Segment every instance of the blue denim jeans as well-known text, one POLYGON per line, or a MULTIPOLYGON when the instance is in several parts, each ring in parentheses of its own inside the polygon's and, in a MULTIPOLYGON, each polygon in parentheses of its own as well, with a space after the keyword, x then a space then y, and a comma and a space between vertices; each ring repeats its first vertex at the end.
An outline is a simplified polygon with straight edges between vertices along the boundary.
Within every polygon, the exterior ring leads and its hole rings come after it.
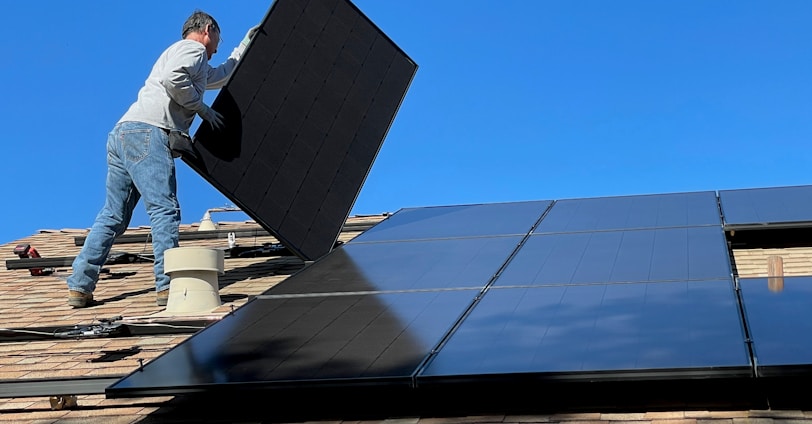
POLYGON ((107 161, 106 198, 105 205, 98 214, 79 254, 72 263, 73 273, 67 280, 68 289, 90 294, 95 290, 100 271, 107 259, 115 238, 124 233, 129 224, 136 204, 143 198, 151 226, 156 292, 169 289, 170 279, 164 272, 164 250, 178 246, 180 217, 180 209, 176 194, 177 187, 174 161, 169 147, 168 134, 158 127, 138 122, 123 122, 116 125, 108 135, 107 146, 107 161))

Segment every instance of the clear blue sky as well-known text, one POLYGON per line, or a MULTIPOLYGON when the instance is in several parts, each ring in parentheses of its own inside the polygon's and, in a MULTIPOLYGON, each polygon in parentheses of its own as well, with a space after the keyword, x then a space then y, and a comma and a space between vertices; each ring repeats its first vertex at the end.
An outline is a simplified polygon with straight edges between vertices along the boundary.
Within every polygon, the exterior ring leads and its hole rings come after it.
MULTIPOLYGON (((811 184, 812 165, 812 1, 802 0, 501 0, 354 0, 355 4, 420 66, 351 214, 376 214, 406 207, 674 192, 811 184)), ((86 0, 45 2, 5 1, 0 78, 4 82, 0 120, 3 130, 0 244, 36 233, 38 229, 88 228, 104 201, 106 134, 134 99, 158 54, 179 37, 182 23, 196 7, 215 16, 223 30, 223 45, 211 62, 224 60, 249 27, 263 20, 272 0, 130 1, 86 0)), ((231 203, 183 162, 176 162, 183 223, 199 222, 205 210, 231 203)), ((143 204, 139 205, 131 225, 149 225, 143 204)), ((221 214, 215 220, 244 219, 240 214, 221 214)), ((207 93, 210 103, 218 92, 207 93)))

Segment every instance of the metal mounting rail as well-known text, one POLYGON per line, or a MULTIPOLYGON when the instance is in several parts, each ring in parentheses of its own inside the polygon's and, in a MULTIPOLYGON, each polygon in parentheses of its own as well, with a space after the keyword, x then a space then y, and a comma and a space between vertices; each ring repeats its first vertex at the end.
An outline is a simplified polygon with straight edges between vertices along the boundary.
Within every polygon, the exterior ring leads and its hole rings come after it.
POLYGON ((84 325, 16 328, 0 328, 0 343, 7 342, 35 341, 61 339, 77 339, 120 337, 138 337, 164 335, 192 334, 219 320, 214 318, 205 319, 163 320, 154 320, 149 322, 125 321, 120 316, 102 320, 97 323, 84 325))
MULTIPOLYGON (((67 257, 41 258, 24 258, 13 260, 6 260, 6 269, 10 270, 21 269, 43 268, 66 267, 71 267, 75 256, 67 257)), ((124 252, 111 252, 109 255, 105 265, 124 264, 132 263, 153 262, 155 257, 151 254, 132 254, 124 252)))
POLYGON ((29 379, 0 380, 0 398, 14 398, 47 396, 68 395, 77 395, 104 394, 106 388, 124 377, 124 375, 114 375, 110 376, 102 376, 78 378, 29 379))
MULTIPOLYGON (((236 246, 232 248, 224 248, 224 255, 225 259, 236 258, 278 256, 294 256, 293 252, 284 245, 277 243, 267 243, 260 246, 236 246)), ((75 256, 68 257, 42 258, 26 258, 6 261, 6 270, 26 269, 66 267, 71 267, 75 256)), ((133 254, 122 252, 113 252, 109 256, 104 265, 129 264, 134 263, 153 262, 155 257, 151 254, 133 254)), ((109 269, 103 267, 102 272, 109 272, 109 269)), ((334 248, 342 243, 336 242, 334 248)))
MULTIPOLYGON (((233 233, 238 237, 276 237, 264 229, 257 229, 208 230, 198 231, 188 231, 179 233, 179 240, 198 240, 221 239, 227 239, 230 232, 233 233)), ((151 233, 146 233, 142 234, 124 234, 116 238, 114 243, 118 244, 123 243, 143 243, 148 242, 151 238, 151 233)), ((370 228, 375 224, 370 223, 356 224, 345 224, 341 231, 363 231, 370 228)), ((82 246, 86 240, 86 236, 78 236, 73 239, 76 246, 82 246)))
MULTIPOLYGON (((227 239, 229 233, 233 233, 239 237, 265 237, 273 235, 262 229, 252 229, 244 230, 211 230, 195 231, 179 232, 179 240, 198 240, 221 239, 227 239)), ((124 234, 116 238, 114 244, 131 243, 143 243, 151 241, 151 233, 144 233, 142 234, 124 234)), ((73 239, 76 246, 82 246, 86 240, 86 236, 78 236, 73 239)))
MULTIPOLYGON (((253 256, 290 256, 294 254, 281 243, 267 243, 261 246, 245 247, 241 246, 225 249, 226 258, 253 256)), ((15 260, 6 260, 6 270, 42 268, 71 267, 75 256, 67 257, 41 258, 23 258, 15 260)), ((181 232, 179 240, 198 240, 228 238, 229 233, 233 233, 239 237, 265 237, 273 235, 262 229, 222 230, 181 232)), ((124 252, 112 252, 105 265, 147 262, 153 261, 152 254, 132 254, 124 252)), ((115 243, 143 243, 148 241, 151 236, 150 232, 145 234, 126 234, 116 238, 115 243)), ((346 224, 342 230, 347 232, 364 231, 372 227, 374 223, 365 223, 363 224, 346 224)), ((86 236, 74 237, 75 246, 80 246, 84 244, 86 236)), ((336 246, 342 243, 336 242, 336 246)))
POLYGON ((6 269, 10 270, 21 269, 41 268, 62 267, 71 266, 75 257, 57 257, 55 258, 25 258, 14 260, 6 260, 6 269))

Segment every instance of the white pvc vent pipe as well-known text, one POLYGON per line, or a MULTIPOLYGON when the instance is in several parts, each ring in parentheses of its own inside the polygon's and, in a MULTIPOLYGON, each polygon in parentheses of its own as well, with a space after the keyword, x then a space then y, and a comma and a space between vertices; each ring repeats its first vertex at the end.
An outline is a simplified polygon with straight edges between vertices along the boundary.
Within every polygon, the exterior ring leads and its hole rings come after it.
POLYGON ((224 274, 224 254, 223 250, 193 247, 179 247, 166 250, 164 254, 164 272, 170 276, 170 288, 166 311, 170 313, 194 313, 209 312, 221 305, 218 276, 224 274))

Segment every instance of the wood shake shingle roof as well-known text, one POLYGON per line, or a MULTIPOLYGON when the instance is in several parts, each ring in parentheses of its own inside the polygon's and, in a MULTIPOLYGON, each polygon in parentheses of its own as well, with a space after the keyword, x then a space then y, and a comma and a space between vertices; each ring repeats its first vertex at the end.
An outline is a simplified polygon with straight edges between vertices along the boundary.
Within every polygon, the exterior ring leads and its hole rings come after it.
MULTIPOLYGON (((669 424, 722 422, 731 424, 744 423, 800 422, 812 419, 812 412, 796 410, 747 410, 718 408, 713 410, 684 410, 677 407, 669 410, 643 411, 592 410, 585 404, 582 412, 546 411, 540 414, 506 410, 485 415, 460 413, 431 416, 374 415, 358 409, 340 414, 321 416, 317 411, 322 400, 304 399, 298 408, 285 407, 285 414, 274 415, 274 399, 256 399, 256 409, 234 411, 226 404, 182 396, 160 396, 139 398, 107 399, 102 392, 82 392, 82 384, 95 379, 117 379, 137 369, 190 337, 195 329, 217 320, 304 267, 305 262, 293 255, 227 258, 225 272, 219 280, 222 305, 204 316, 155 318, 164 308, 156 306, 151 262, 140 261, 106 266, 94 296, 98 304, 90 308, 74 309, 67 305, 65 280, 71 267, 57 267, 48 275, 35 276, 27 269, 0 269, 0 382, 0 422, 102 422, 106 423, 193 422, 295 422, 317 420, 332 422, 372 422, 413 423, 478 422, 657 423, 669 424), (123 323, 144 333, 76 336, 74 332, 108 322, 123 323), (77 405, 70 405, 74 395, 77 405)), ((767 277, 768 257, 779 255, 782 259, 785 276, 812 275, 812 248, 786 248, 782 249, 746 249, 733 251, 736 270, 740 277, 767 277)), ((80 251, 75 239, 86 234, 85 230, 44 230, 29 237, 0 245, 0 257, 7 261, 19 259, 12 251, 18 244, 30 244, 44 258, 73 257, 80 251)), ((150 255, 152 247, 147 243, 115 244, 113 250, 138 255, 150 255)), ((226 239, 181 240, 181 246, 226 248, 226 239)), ((268 235, 236 239, 240 246, 260 246, 277 241, 268 235)), ((374 224, 385 219, 384 215, 349 217, 347 224, 374 224)), ((219 223, 221 230, 261 229, 253 222, 219 223)), ((364 227, 347 225, 338 240, 347 241, 358 235, 364 227)), ((149 234, 149 228, 130 228, 126 234, 149 234)), ((197 225, 182 225, 181 232, 197 231, 197 225)))

